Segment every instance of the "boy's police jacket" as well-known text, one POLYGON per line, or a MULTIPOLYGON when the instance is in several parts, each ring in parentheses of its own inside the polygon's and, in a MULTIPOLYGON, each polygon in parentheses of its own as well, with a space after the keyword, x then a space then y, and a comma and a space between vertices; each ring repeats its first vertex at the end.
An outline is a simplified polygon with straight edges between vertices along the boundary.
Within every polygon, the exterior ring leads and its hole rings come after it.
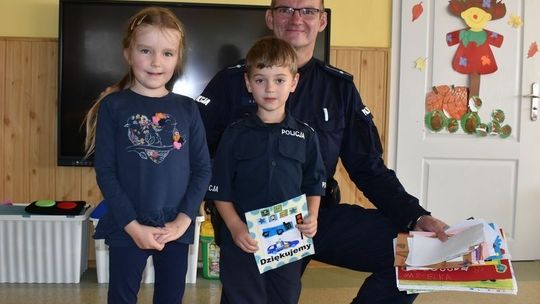
MULTIPOLYGON (((369 109, 364 106, 350 74, 325 64, 313 57, 308 63, 299 69, 300 79, 295 92, 291 94, 287 103, 287 108, 293 117, 305 122, 315 129, 318 135, 323 160, 325 164, 327 176, 331 177, 335 173, 337 162, 340 157, 351 179, 372 203, 402 229, 410 228, 419 216, 429 213, 420 206, 417 199, 406 192, 393 171, 387 168, 382 159, 382 148, 377 130, 369 109)), ((207 138, 211 152, 214 151, 222 132, 226 126, 256 109, 256 105, 244 85, 244 65, 240 64, 221 70, 210 82, 202 94, 197 99, 207 134, 207 138)))
POLYGON ((303 194, 310 196, 322 196, 325 192, 326 174, 319 150, 318 140, 314 130, 303 123, 298 121, 289 115, 280 123, 274 124, 264 124, 257 115, 251 115, 246 118, 234 123, 225 130, 214 159, 213 174, 206 197, 210 199, 233 202, 238 213, 242 219, 245 212, 274 205, 303 194))

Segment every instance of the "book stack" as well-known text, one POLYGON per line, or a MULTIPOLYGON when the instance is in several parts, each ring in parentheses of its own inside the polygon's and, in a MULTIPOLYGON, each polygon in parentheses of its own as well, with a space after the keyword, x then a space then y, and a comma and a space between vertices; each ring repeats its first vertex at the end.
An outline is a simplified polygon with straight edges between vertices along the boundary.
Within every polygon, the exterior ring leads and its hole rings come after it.
POLYGON ((401 290, 410 293, 418 293, 438 291, 465 291, 486 293, 517 294, 517 286, 511 262, 511 258, 503 231, 496 224, 487 222, 481 219, 470 219, 457 224, 445 231, 450 236, 446 242, 441 242, 433 233, 412 231, 407 234, 399 234, 395 241, 395 259, 397 287, 401 290))

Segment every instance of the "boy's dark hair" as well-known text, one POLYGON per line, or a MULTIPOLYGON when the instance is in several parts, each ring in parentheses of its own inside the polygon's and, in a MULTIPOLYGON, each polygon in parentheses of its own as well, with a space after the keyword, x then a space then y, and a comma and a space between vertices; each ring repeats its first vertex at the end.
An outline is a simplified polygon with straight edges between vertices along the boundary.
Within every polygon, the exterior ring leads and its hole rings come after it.
POLYGON ((295 50, 288 42, 272 36, 264 37, 259 40, 251 47, 246 56, 246 72, 248 76, 251 76, 255 69, 260 69, 274 66, 287 67, 293 75, 297 73, 297 58, 295 50))

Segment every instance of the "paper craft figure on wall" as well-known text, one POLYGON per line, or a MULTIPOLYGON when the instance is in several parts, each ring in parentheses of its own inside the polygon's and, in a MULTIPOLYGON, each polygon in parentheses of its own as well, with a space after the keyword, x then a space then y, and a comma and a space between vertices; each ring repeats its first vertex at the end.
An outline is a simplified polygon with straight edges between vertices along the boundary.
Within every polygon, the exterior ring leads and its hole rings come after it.
POLYGON ((453 69, 461 74, 470 74, 469 84, 470 96, 479 96, 480 79, 480 75, 494 73, 498 68, 490 46, 500 47, 503 42, 503 36, 497 33, 484 29, 489 21, 502 18, 506 13, 506 5, 500 0, 449 0, 449 9, 450 13, 463 19, 469 28, 463 29, 448 33, 446 36, 447 45, 451 46, 459 44, 452 62, 453 69))
POLYGON ((482 106, 482 100, 478 97, 472 97, 468 101, 468 88, 463 86, 445 85, 432 86, 432 90, 427 93, 426 98, 426 113, 424 117, 425 126, 430 130, 434 132, 438 132, 445 129, 450 133, 456 133, 461 128, 465 134, 476 135, 480 137, 493 136, 498 136, 501 138, 506 138, 510 136, 512 129, 510 125, 504 123, 506 114, 500 109, 496 109, 491 112, 490 121, 486 122, 482 122, 479 114, 479 110, 482 106))

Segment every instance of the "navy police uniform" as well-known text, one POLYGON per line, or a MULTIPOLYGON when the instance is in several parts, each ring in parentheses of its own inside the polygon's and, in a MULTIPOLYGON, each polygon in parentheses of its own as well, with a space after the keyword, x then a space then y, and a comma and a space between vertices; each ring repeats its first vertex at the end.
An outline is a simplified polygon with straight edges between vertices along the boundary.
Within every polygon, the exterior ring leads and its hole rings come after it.
MULTIPOLYGON (((245 212, 274 205, 303 194, 310 196, 322 196, 325 192, 326 174, 320 153, 317 137, 313 129, 287 114, 285 119, 279 124, 264 124, 257 115, 252 115, 231 125, 224 133, 215 156, 212 180, 207 195, 209 199, 232 202, 239 216, 245 221, 245 212)), ((220 229, 221 236, 220 253, 220 278, 223 284, 222 303, 246 304, 255 303, 298 303, 300 292, 301 261, 294 262, 262 274, 259 273, 253 254, 244 252, 235 245, 228 229, 220 229)))
MULTIPOLYGON (((382 159, 382 149, 378 133, 369 109, 363 104, 351 75, 313 58, 299 70, 300 78, 296 91, 289 96, 287 108, 294 117, 309 124, 317 133, 321 148, 321 153, 329 178, 334 175, 339 157, 352 181, 378 209, 370 210, 348 204, 335 204, 319 210, 318 231, 314 239, 316 251, 314 259, 334 265, 372 273, 365 281, 353 303, 405 303, 414 301, 414 296, 408 296, 398 291, 395 285, 392 240, 398 232, 410 229, 419 217, 429 213, 420 206, 417 199, 406 192, 393 171, 387 168, 382 159)), ((255 105, 244 84, 244 66, 241 64, 222 70, 213 78, 204 91, 197 99, 206 129, 210 150, 213 151, 225 126, 255 109, 255 105)))

